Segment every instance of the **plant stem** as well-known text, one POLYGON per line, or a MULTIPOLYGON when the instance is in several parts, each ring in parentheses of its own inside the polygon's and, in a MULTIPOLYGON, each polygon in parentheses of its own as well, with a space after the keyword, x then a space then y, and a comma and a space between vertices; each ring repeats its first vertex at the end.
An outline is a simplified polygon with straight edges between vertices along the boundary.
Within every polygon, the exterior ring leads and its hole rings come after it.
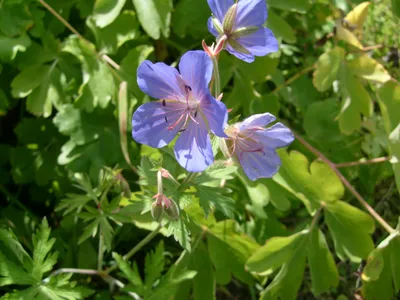
POLYGON ((347 188, 354 196, 365 208, 371 215, 387 232, 392 233, 395 231, 368 203, 365 200, 356 190, 338 169, 336 165, 327 158, 319 151, 312 146, 301 137, 299 135, 295 134, 296 139, 302 144, 311 152, 328 165, 340 179, 347 188))
MULTIPOLYGON (((38 0, 41 4, 65 26, 80 39, 86 43, 91 44, 88 40, 83 37, 72 25, 59 14, 48 4, 43 0, 38 0)), ((96 50, 92 50, 95 55, 101 60, 107 63, 108 64, 105 65, 113 67, 111 69, 113 74, 118 80, 122 81, 122 78, 117 74, 113 68, 114 68, 119 71, 120 67, 114 60, 113 60, 108 56, 105 54, 99 54, 96 50)), ((89 49, 93 49, 90 46, 89 49)))
POLYGON ((281 90, 292 83, 298 79, 303 75, 314 69, 316 66, 317 65, 312 65, 300 71, 286 81, 282 84, 276 87, 271 93, 272 94, 279 92, 281 90))
POLYGON ((390 160, 392 158, 390 157, 379 157, 381 158, 376 158, 369 160, 362 161, 358 161, 343 163, 335 164, 336 168, 349 167, 361 165, 365 165, 378 163, 382 163, 390 160))
POLYGON ((189 173, 182 183, 181 185, 185 186, 186 185, 192 181, 199 173, 195 172, 191 173, 189 173))
POLYGON ((214 94, 215 98, 218 98, 221 93, 221 86, 220 75, 219 71, 218 58, 217 56, 213 56, 212 58, 213 66, 214 84, 214 94))
POLYGON ((100 227, 99 240, 98 257, 98 264, 97 269, 99 273, 102 269, 104 253, 103 249, 104 247, 104 237, 101 229, 100 227))
MULTIPOLYGON (((162 227, 163 226, 159 225, 158 226, 155 230, 150 233, 125 255, 124 254, 123 259, 127 260, 128 259, 134 255, 137 252, 144 246, 152 240, 158 233, 162 227)), ((104 271, 105 274, 108 274, 118 268, 118 266, 119 265, 115 264, 104 271)))

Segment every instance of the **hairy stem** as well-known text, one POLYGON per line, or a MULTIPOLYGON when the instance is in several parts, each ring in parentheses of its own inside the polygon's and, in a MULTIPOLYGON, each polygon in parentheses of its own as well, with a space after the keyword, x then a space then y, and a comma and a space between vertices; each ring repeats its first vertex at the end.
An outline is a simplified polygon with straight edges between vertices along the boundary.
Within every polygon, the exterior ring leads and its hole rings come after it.
MULTIPOLYGON (((125 255, 124 254, 123 259, 127 260, 128 259, 134 255, 137 252, 144 246, 152 240, 158 233, 162 227, 163 226, 159 225, 158 226, 155 230, 150 233, 125 255)), ((118 266, 119 265, 115 264, 104 271, 105 274, 108 274, 118 268, 118 266)))
POLYGON ((218 98, 221 93, 221 84, 219 68, 218 62, 218 58, 217 56, 213 56, 212 58, 213 66, 214 84, 214 94, 215 98, 218 98))
POLYGON ((102 269, 104 253, 104 237, 101 229, 100 227, 99 239, 98 256, 98 261, 97 270, 100 272, 102 269))
MULTIPOLYGON (((73 26, 58 13, 47 3, 43 0, 38 0, 41 5, 43 6, 53 15, 65 26, 80 39, 86 43, 91 44, 88 40, 83 37, 73 26)), ((111 69, 113 74, 118 80, 122 81, 121 77, 117 74, 113 68, 114 68, 119 71, 120 67, 114 60, 113 60, 108 56, 105 54, 100 54, 94 50, 93 51, 93 53, 101 60, 107 63, 108 64, 105 65, 113 67, 109 69, 111 69)), ((92 49, 90 46, 89 49, 92 49)))
POLYGON ((392 158, 388 157, 379 157, 381 158, 376 158, 369 160, 362 161, 358 161, 342 163, 335 164, 336 168, 349 167, 361 165, 366 165, 370 164, 381 163, 389 161, 392 158))
POLYGON ((338 169, 336 165, 327 158, 319 151, 312 146, 301 137, 295 134, 297 140, 307 148, 311 152, 328 165, 335 173, 340 179, 347 188, 353 195, 365 208, 370 214, 387 232, 392 233, 395 231, 368 203, 365 200, 356 190, 338 169))
POLYGON ((309 72, 315 68, 316 66, 317 65, 312 65, 300 71, 293 76, 287 80, 282 84, 276 87, 276 88, 270 93, 273 94, 278 92, 292 83, 298 79, 303 75, 309 72))

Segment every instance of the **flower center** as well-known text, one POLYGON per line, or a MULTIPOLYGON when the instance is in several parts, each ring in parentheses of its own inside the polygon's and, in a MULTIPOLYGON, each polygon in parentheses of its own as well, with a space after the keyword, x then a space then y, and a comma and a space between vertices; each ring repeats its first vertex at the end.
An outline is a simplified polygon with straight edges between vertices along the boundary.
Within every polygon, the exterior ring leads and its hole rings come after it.
POLYGON ((256 127, 249 128, 245 130, 241 131, 237 126, 231 126, 224 132, 229 136, 228 141, 228 151, 231 156, 238 155, 240 159, 242 155, 247 152, 258 153, 265 155, 264 146, 254 138, 254 133, 261 129, 256 127))

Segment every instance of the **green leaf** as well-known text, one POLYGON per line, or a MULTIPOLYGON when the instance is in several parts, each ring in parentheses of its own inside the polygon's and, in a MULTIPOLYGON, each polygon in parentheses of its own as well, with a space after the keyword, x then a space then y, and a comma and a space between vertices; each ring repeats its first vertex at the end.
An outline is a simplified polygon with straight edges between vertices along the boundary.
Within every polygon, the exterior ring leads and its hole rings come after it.
POLYGON ((6 115, 6 113, 9 107, 9 101, 6 95, 2 89, 0 89, 0 116, 2 116, 6 115))
POLYGON ((91 44, 86 43, 74 36, 73 36, 67 39, 63 48, 63 52, 67 52, 77 57, 82 64, 82 72, 83 82, 78 91, 78 96, 75 101, 75 106, 84 109, 88 112, 91 112, 98 106, 105 109, 116 93, 116 89, 113 76, 110 70, 107 66, 105 62, 100 61, 95 55, 95 47, 91 44))
POLYGON ((273 177, 273 180, 302 201, 310 213, 312 213, 319 207, 321 202, 334 202, 342 198, 344 194, 344 188, 342 182, 328 165, 323 162, 316 160, 310 164, 305 156, 299 152, 295 151, 291 151, 290 154, 283 150, 279 152, 282 162, 282 166, 278 174, 273 177))
POLYGON ((296 41, 296 37, 294 32, 291 26, 282 18, 272 10, 269 10, 268 13, 269 14, 267 22, 267 27, 270 28, 276 37, 280 37, 288 43, 295 43, 296 41))
POLYGON ((291 259, 283 265, 278 274, 274 279, 268 286, 261 294, 260 300, 281 299, 285 299, 289 300, 293 299, 297 299, 297 295, 302 281, 305 265, 305 251, 304 246, 296 251, 291 259))
POLYGON ((379 89, 378 94, 380 107, 384 121, 384 123, 390 142, 390 150, 392 157, 391 162, 392 162, 397 185, 397 188, 400 194, 400 128, 399 124, 400 116, 400 85, 392 81, 389 81, 379 89))
POLYGON ((156 280, 160 277, 162 272, 164 269, 164 244, 162 240, 157 246, 154 251, 149 252, 146 256, 145 261, 145 280, 144 282, 146 287, 150 289, 156 280))
POLYGON ((290 236, 286 237, 274 237, 268 240, 266 244, 258 249, 255 253, 253 253, 246 263, 246 267, 249 271, 261 274, 269 274, 271 273, 286 262, 290 261, 296 252, 303 244, 309 232, 305 230, 290 236))
POLYGON ((313 294, 317 296, 323 293, 328 292, 331 287, 337 287, 339 281, 339 277, 335 262, 329 249, 324 235, 321 231, 317 229, 313 229, 310 233, 310 240, 307 249, 307 257, 311 274, 312 283, 313 289, 313 294))
POLYGON ((107 250, 110 251, 111 251, 112 247, 112 243, 113 233, 114 231, 112 227, 106 217, 102 217, 101 216, 99 226, 100 224, 100 232, 104 238, 104 242, 107 250))
POLYGON ((315 87, 321 92, 325 91, 331 88, 333 83, 337 78, 338 74, 341 64, 345 57, 345 52, 343 48, 337 47, 329 51, 324 53, 319 57, 314 74, 313 82, 315 87))
POLYGON ((342 106, 341 111, 338 117, 339 119, 339 129, 345 134, 350 134, 361 127, 361 114, 367 117, 371 116, 373 112, 373 103, 368 93, 359 80, 347 69, 344 65, 340 72, 340 83, 342 98, 342 106))
POLYGON ((1 5, 0 14, 0 31, 6 35, 10 37, 20 36, 25 33, 27 29, 33 26, 32 14, 29 10, 27 3, 17 3, 10 1, 3 1, 1 5))
POLYGON ((399 270, 400 266, 400 258, 398 254, 400 251, 400 237, 398 229, 391 234, 377 246, 377 247, 369 256, 365 267, 362 274, 363 285, 362 292, 367 299, 376 299, 389 300, 400 291, 400 274, 399 270))
POLYGON ((31 275, 18 265, 14 263, 0 250, 0 286, 4 286, 13 284, 22 285, 34 285, 37 281, 31 275))
POLYGON ((103 28, 114 22, 114 21, 119 15, 122 9, 125 4, 126 0, 96 0, 93 10, 93 19, 97 27, 103 28))
POLYGON ((11 38, 0 34, 0 61, 8 62, 13 61, 16 56, 18 52, 25 52, 30 45, 31 45, 31 41, 29 37, 25 34, 15 38, 11 38))
POLYGON ((206 27, 207 21, 210 16, 210 9, 206 1, 188 0, 180 0, 176 6, 174 11, 172 15, 172 24, 173 22, 172 30, 179 36, 183 38, 188 34, 194 37, 205 36, 208 32, 206 27))
POLYGON ((18 52, 25 52, 30 45, 31 45, 31 41, 29 37, 25 34, 22 35, 18 37, 9 37, 5 36, 0 33, 0 61, 9 62, 13 60, 16 56, 18 52))
POLYGON ((252 284, 254 280, 252 276, 245 269, 245 261, 260 247, 257 243, 247 235, 238 231, 236 222, 232 220, 218 222, 207 231, 208 248, 208 252, 215 268, 216 272, 215 274, 217 283, 227 285, 231 280, 232 275, 241 281, 248 284, 252 284))
POLYGON ((190 232, 182 216, 177 220, 170 220, 168 224, 167 235, 168 236, 173 235, 175 239, 185 250, 189 251, 191 250, 191 246, 190 242, 191 242, 190 232))
POLYGON ((149 0, 145 1, 139 0, 132 0, 136 10, 140 24, 148 35, 152 38, 157 40, 160 39, 161 35, 167 38, 169 37, 170 31, 171 12, 173 7, 172 0, 149 0))
POLYGON ((93 19, 88 18, 86 23, 92 31, 95 36, 97 45, 100 52, 108 54, 115 54, 120 47, 126 42, 134 39, 139 36, 139 24, 134 11, 125 10, 118 16, 114 22, 107 26, 103 28, 97 28, 93 20, 93 19))
POLYGON ((284 10, 295 11, 295 12, 306 13, 311 6, 311 4, 309 0, 288 0, 284 1, 274 0, 269 0, 267 3, 268 6, 284 10))
POLYGON ((384 67, 375 60, 367 55, 362 55, 347 64, 350 71, 352 71, 355 75, 365 79, 381 83, 387 82, 391 77, 384 67))
POLYGON ((363 259, 366 259, 374 247, 370 234, 374 232, 375 228, 374 220, 366 213, 353 206, 342 201, 338 201, 334 202, 328 202, 326 206, 325 216, 325 220, 334 241, 336 251, 339 258, 343 260, 347 257, 352 261, 358 263, 363 259))
POLYGON ((10 230, 0 229, 0 242, 3 242, 5 247, 7 247, 23 266, 26 270, 31 270, 32 268, 32 260, 28 254, 19 242, 13 231, 10 230))
POLYGON ((196 270, 197 274, 192 281, 193 281, 193 298, 196 300, 211 299, 209 300, 215 299, 216 283, 214 271, 213 267, 212 262, 206 248, 202 242, 200 243, 190 256, 189 267, 191 269, 196 270))
MULTIPOLYGON (((138 289, 142 289, 143 287, 143 283, 141 278, 139 272, 138 268, 135 262, 133 264, 133 269, 130 265, 130 264, 119 255, 117 253, 113 252, 113 257, 116 261, 120 270, 121 270, 129 281, 138 289)), ((143 294, 140 291, 139 294, 143 294)))
POLYGON ((400 0, 392 0, 391 2, 392 4, 392 8, 393 14, 400 18, 400 0))
POLYGON ((49 254, 55 242, 54 238, 49 239, 50 235, 50 229, 47 220, 43 219, 42 223, 36 233, 33 237, 33 244, 34 248, 33 255, 33 263, 32 274, 35 278, 39 280, 42 278, 43 274, 51 270, 54 265, 57 261, 58 253, 56 252, 49 254))
POLYGON ((223 193, 223 189, 201 185, 196 185, 196 191, 195 195, 199 200, 200 205, 203 209, 206 216, 207 217, 211 211, 212 208, 214 207, 228 217, 233 219, 234 213, 234 200, 222 194, 223 193))
POLYGON ((226 162, 219 162, 217 161, 195 178, 194 183, 197 184, 209 183, 212 181, 216 181, 219 183, 223 180, 229 180, 234 178, 232 175, 237 171, 238 167, 233 165, 228 165, 224 163, 226 162))

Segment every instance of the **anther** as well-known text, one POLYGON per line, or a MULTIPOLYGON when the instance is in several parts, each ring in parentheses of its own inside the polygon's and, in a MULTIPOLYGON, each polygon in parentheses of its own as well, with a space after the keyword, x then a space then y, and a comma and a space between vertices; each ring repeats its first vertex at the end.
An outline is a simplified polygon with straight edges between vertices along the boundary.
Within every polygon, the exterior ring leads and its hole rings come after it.
POLYGON ((184 129, 179 130, 179 132, 183 132, 187 129, 186 128, 182 128, 184 129))
POLYGON ((189 85, 185 85, 186 94, 187 93, 189 92, 192 91, 192 89, 189 85))
POLYGON ((166 104, 166 102, 165 98, 162 102, 162 104, 165 108, 166 104))
POLYGON ((165 118, 165 120, 168 124, 168 120, 166 115, 165 118))
POLYGON ((196 110, 194 114, 195 119, 197 116, 198 111, 196 110))

